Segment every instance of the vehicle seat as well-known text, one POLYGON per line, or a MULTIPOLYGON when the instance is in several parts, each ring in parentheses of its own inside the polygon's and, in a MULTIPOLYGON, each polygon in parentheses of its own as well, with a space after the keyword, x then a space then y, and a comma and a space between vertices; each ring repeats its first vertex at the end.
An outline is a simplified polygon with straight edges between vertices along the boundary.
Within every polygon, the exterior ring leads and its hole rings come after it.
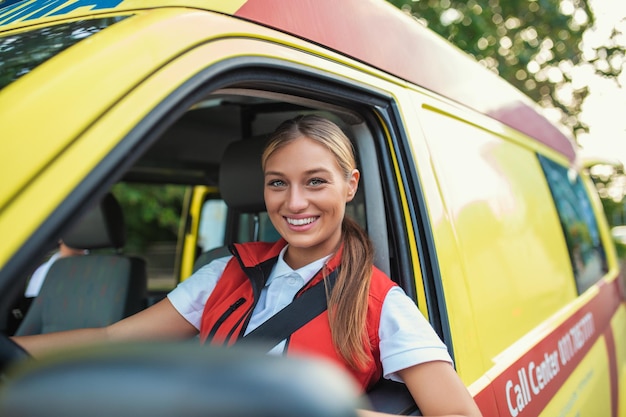
POLYGON ((90 251, 101 249, 114 249, 109 253, 91 253, 83 255, 60 258, 51 266, 40 290, 17 330, 15 335, 25 335, 45 333, 81 328, 106 326, 143 309, 145 305, 147 282, 146 265, 144 260, 123 255, 121 251, 126 239, 126 233, 122 210, 114 196, 108 193, 99 204, 86 213, 74 227, 62 239, 70 247, 86 249, 90 251))
MULTIPOLYGON (((221 160, 219 174, 219 187, 222 198, 232 212, 236 215, 247 214, 253 217, 250 226, 253 230, 248 234, 258 241, 260 226, 274 228, 269 221, 265 225, 260 223, 259 214, 266 211, 263 192, 264 187, 261 157, 266 142, 263 137, 255 137, 230 143, 225 150, 221 160)), ((193 273, 216 258, 230 255, 227 245, 211 249, 201 254, 194 263, 193 273)))

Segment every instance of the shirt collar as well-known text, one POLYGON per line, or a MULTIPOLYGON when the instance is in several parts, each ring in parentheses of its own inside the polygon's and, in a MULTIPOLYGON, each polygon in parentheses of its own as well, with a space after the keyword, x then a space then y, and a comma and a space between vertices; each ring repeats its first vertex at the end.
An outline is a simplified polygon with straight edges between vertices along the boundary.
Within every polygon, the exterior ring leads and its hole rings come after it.
POLYGON ((284 260, 284 255, 289 245, 286 245, 280 252, 277 262, 272 271, 265 285, 268 286, 274 278, 290 274, 295 272, 303 279, 305 284, 309 282, 323 266, 326 261, 332 256, 330 255, 326 256, 296 270, 292 269, 284 260))

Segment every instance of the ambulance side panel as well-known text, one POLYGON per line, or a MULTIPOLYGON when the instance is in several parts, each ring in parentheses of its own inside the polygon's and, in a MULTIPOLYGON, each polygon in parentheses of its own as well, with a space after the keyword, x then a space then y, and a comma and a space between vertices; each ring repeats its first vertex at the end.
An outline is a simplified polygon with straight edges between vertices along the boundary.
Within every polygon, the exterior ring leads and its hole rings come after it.
MULTIPOLYGON (((427 94, 414 94, 413 98, 416 115, 412 120, 421 124, 423 135, 412 140, 426 143, 441 201, 427 203, 435 212, 432 225, 457 370, 465 381, 477 381, 469 387, 483 411, 492 410, 503 416, 624 415, 618 408, 623 402, 624 358, 623 347, 625 320, 616 277, 602 245, 606 228, 597 206, 586 192, 585 179, 569 168, 565 157, 488 118, 427 94), (595 234, 593 241, 599 246, 585 256, 585 266, 572 249, 577 232, 595 234), (591 226, 587 230, 573 221, 578 210, 591 226)), ((416 142, 413 148, 424 148, 416 142)))

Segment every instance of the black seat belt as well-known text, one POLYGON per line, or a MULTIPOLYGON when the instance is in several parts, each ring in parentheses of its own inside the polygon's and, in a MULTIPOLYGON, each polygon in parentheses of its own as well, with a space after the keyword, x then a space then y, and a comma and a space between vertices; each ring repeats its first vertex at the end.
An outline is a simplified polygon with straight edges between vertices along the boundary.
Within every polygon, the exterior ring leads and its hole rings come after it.
MULTIPOLYGON (((322 280, 306 291, 281 310, 245 336, 237 341, 237 345, 250 345, 265 349, 268 351, 275 347, 279 342, 288 338, 291 334, 322 313, 327 309, 327 303, 325 285, 326 280, 322 280)), ((339 268, 336 268, 327 278, 331 290, 334 285, 339 268)))

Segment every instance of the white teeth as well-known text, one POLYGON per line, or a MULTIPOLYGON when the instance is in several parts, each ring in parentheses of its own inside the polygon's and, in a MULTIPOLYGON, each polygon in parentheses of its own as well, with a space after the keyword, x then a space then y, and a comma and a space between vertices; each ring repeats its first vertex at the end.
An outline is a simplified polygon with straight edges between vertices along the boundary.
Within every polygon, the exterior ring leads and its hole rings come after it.
POLYGON ((286 218, 287 222, 292 225, 299 226, 309 224, 315 221, 317 219, 314 217, 309 217, 311 218, 297 219, 286 218))

